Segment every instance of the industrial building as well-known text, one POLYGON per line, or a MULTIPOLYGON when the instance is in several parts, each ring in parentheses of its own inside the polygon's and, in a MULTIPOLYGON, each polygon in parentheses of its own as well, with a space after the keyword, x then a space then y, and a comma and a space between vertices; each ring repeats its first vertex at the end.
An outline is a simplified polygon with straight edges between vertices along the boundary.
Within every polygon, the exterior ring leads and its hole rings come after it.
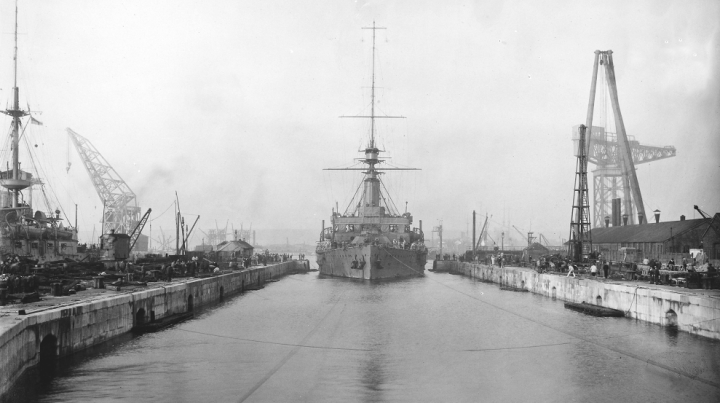
POLYGON ((635 250, 638 259, 655 258, 666 260, 672 255, 689 255, 691 250, 702 249, 711 261, 716 265, 720 262, 720 213, 716 213, 713 217, 686 220, 682 215, 679 221, 673 221, 661 222, 651 223, 639 225, 630 225, 610 226, 592 229, 591 234, 593 251, 599 252, 610 260, 624 260, 616 257, 621 248, 631 248, 635 250))

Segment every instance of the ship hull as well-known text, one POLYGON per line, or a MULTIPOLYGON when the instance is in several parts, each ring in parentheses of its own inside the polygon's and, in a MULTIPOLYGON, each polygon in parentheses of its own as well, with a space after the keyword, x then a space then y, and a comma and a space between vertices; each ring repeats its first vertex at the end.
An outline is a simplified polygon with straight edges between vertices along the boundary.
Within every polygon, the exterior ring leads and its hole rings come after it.
POLYGON ((373 245, 363 245, 344 248, 332 249, 317 252, 317 261, 320 273, 325 275, 332 276, 372 280, 377 279, 391 279, 423 276, 427 252, 415 250, 373 245))

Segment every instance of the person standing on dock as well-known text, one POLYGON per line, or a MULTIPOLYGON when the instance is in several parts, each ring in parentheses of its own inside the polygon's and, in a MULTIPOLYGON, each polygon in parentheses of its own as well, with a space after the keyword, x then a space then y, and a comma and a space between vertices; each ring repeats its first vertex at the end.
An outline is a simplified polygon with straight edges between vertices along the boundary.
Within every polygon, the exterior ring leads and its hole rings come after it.
POLYGON ((591 272, 591 276, 596 277, 597 275, 597 268, 596 264, 592 264, 590 270, 591 272))
POLYGON ((605 277, 607 280, 609 273, 609 265, 607 260, 605 260, 603 264, 604 279, 605 277))
POLYGON ((571 273, 574 276, 572 277, 576 277, 576 276, 574 272, 574 268, 572 264, 573 263, 568 263, 568 273, 566 277, 569 277, 571 273))

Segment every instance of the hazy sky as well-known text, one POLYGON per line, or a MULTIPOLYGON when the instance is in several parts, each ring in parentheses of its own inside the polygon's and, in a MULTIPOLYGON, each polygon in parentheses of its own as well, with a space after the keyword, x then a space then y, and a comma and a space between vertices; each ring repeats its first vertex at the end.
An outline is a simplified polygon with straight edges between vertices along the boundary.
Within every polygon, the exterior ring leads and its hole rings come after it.
MULTIPOLYGON (((174 231, 172 208, 161 217, 178 192, 184 214, 201 214, 200 225, 204 230, 227 221, 259 229, 318 229, 336 202, 347 205, 362 175, 355 173, 332 173, 321 169, 351 165, 368 133, 366 122, 337 117, 363 113, 369 103, 371 32, 359 29, 374 22, 388 29, 379 33, 377 60, 380 112, 408 118, 381 121, 378 138, 395 165, 418 167, 420 172, 389 173, 384 179, 397 206, 423 220, 426 231, 442 219, 446 228, 464 231, 473 209, 492 214, 491 229, 499 232, 502 219, 523 229, 540 232, 553 241, 568 235, 575 162, 571 139, 571 126, 585 122, 594 50, 613 50, 621 108, 628 133, 646 145, 676 145, 677 157, 639 166, 637 172, 647 210, 661 209, 663 221, 692 215, 694 203, 711 213, 720 211, 720 65, 720 2, 714 1, 218 1, 27 1, 20 1, 19 78, 22 105, 40 112, 44 127, 33 126, 26 135, 42 163, 45 175, 71 219, 77 202, 82 242, 100 229, 102 205, 74 149, 68 151, 66 126, 89 139, 137 194, 143 210, 153 207, 153 233, 174 231)), ((0 99, 11 100, 13 1, 0 1, 0 99)), ((200 243, 201 232, 191 242, 200 243)))

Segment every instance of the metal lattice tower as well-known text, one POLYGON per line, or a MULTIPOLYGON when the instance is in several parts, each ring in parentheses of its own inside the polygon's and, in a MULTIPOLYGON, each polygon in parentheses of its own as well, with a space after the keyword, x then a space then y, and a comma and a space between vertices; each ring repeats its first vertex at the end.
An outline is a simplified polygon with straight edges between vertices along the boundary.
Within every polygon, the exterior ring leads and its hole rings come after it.
POLYGON ((69 128, 66 128, 67 132, 75 147, 90 177, 97 192, 104 204, 103 233, 108 233, 113 230, 118 233, 130 233, 138 224, 140 212, 135 194, 113 168, 89 141, 69 128))
MULTIPOLYGON (((612 213, 611 200, 617 198, 626 199, 630 197, 624 186, 618 153, 619 147, 616 133, 608 132, 604 127, 592 126, 588 139, 590 144, 588 158, 588 162, 597 166, 593 171, 593 197, 594 209, 593 223, 595 227, 603 226, 604 218, 612 213)), ((672 146, 653 146, 643 145, 632 136, 627 135, 634 165, 652 162, 676 156, 676 148, 672 146)), ((574 144, 573 148, 577 153, 577 143, 579 139, 577 132, 578 126, 573 126, 573 139, 574 144)), ((633 211, 627 212, 629 219, 629 224, 635 223, 633 211)), ((634 202, 631 207, 635 209, 634 202)))
POLYGON ((586 127, 580 124, 578 132, 579 139, 578 146, 578 155, 576 165, 576 173, 575 178, 573 204, 571 218, 568 255, 575 261, 579 261, 590 253, 592 249, 592 243, 590 229, 590 212, 588 196, 587 169, 587 162, 585 142, 586 134, 586 127))
MULTIPOLYGON (((635 165, 676 156, 676 149, 672 146, 661 147, 642 145, 632 136, 627 136, 619 105, 617 87, 611 50, 606 51, 595 51, 595 58, 587 120, 585 125, 587 133, 585 150, 587 161, 598 166, 593 172, 594 184, 593 188, 594 216, 593 222, 596 227, 603 226, 604 217, 610 215, 612 210, 612 199, 618 198, 622 199, 621 212, 628 215, 628 224, 635 224, 637 220, 647 221, 639 185, 635 169, 635 165), (598 67, 604 66, 606 80, 615 122, 615 132, 607 132, 605 128, 592 125, 592 110, 594 106, 598 67)), ((573 129, 573 140, 577 157, 579 154, 577 125, 573 129)))

